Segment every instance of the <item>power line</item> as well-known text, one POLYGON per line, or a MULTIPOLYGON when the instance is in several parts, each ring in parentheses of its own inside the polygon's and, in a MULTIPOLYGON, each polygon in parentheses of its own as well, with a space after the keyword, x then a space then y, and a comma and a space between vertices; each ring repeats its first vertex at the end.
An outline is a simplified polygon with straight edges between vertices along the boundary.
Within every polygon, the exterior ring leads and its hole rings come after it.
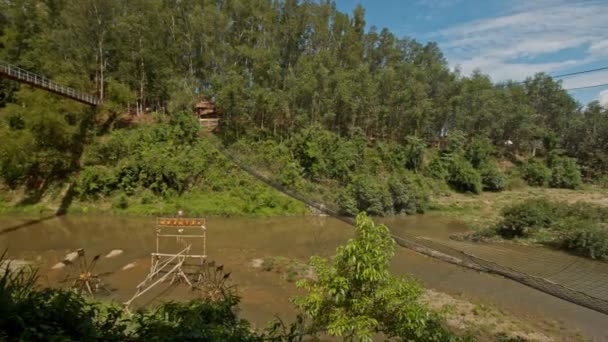
MULTIPOLYGON (((550 74, 549 77, 554 78, 561 78, 576 75, 594 72, 605 70, 608 70, 608 67, 602 67, 600 68, 592 69, 569 73, 552 76, 550 74)), ((525 80, 520 81, 514 82, 516 84, 520 84, 525 83, 525 80)), ((570 89, 565 89, 568 90, 572 90, 570 89)), ((597 86, 592 86, 595 87, 597 86)))
POLYGON ((604 86, 608 86, 608 83, 603 83, 605 84, 601 84, 589 86, 578 87, 566 89, 563 89, 567 91, 575 90, 586 89, 600 87, 604 86))
POLYGON ((599 71, 606 70, 608 70, 608 67, 603 67, 601 68, 593 69, 576 72, 569 73, 553 76, 550 77, 554 78, 559 78, 564 77, 581 74, 599 71))

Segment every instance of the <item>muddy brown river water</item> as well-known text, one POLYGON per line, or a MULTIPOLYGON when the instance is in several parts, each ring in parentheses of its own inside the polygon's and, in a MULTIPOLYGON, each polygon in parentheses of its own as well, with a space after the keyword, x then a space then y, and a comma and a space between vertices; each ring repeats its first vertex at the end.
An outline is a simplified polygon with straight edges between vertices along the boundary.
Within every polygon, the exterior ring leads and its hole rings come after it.
MULTIPOLYGON (((241 305, 242 315, 260 327, 276 315, 289 319, 296 313, 288 299, 298 293, 298 289, 275 272, 265 272, 251 266, 252 260, 269 257, 283 257, 304 262, 312 255, 331 256, 338 246, 353 236, 354 231, 352 227, 334 218, 308 216, 262 219, 228 218, 211 218, 207 220, 208 232, 207 252, 209 259, 223 265, 228 270, 242 297, 241 305)), ((154 247, 155 219, 102 216, 74 216, 40 219, 0 216, 0 250, 8 249, 9 258, 30 261, 40 268, 43 284, 55 286, 69 271, 69 267, 55 270, 51 268, 78 248, 84 248, 89 256, 102 254, 95 271, 108 274, 102 278, 112 290, 109 298, 122 303, 132 295, 137 284, 145 277, 150 265, 149 256, 154 247), (123 252, 110 258, 104 256, 117 249, 123 252), (123 270, 126 265, 133 266, 123 270)), ((561 322, 566 329, 578 330, 586 337, 599 341, 608 340, 608 316, 565 301, 504 278, 474 271, 433 259, 399 247, 392 265, 393 273, 415 276, 427 287, 474 300, 493 304, 518 316, 533 319, 545 319, 561 322)), ((428 215, 383 219, 397 234, 402 231, 434 239, 447 240, 449 234, 464 231, 465 227, 452 221, 428 215)), ((188 291, 178 287, 161 287, 138 300, 137 306, 163 300, 176 300, 189 297, 188 291)))

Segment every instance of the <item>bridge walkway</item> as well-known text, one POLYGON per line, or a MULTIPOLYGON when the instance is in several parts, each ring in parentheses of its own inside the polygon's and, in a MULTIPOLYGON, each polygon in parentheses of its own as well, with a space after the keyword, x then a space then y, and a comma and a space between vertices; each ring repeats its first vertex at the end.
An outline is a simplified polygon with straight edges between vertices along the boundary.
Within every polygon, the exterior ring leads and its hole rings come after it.
POLYGON ((78 91, 73 88, 62 85, 45 77, 23 69, 0 60, 0 77, 3 77, 36 87, 79 102, 85 104, 92 106, 98 106, 101 102, 99 97, 86 93, 78 91))

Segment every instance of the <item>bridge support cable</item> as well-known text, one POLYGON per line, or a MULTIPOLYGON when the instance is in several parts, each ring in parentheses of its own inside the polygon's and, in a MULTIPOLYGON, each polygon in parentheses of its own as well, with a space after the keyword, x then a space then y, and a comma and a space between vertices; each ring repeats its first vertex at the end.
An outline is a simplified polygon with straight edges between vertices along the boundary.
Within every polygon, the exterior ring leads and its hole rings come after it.
POLYGON ((86 93, 78 91, 70 87, 64 86, 45 77, 23 69, 0 60, 0 76, 38 88, 91 106, 98 106, 102 101, 96 96, 86 93))
MULTIPOLYGON (((600 298, 580 290, 566 286, 545 278, 521 272, 463 251, 436 241, 427 239, 401 232, 400 235, 390 234, 399 246, 404 247, 424 255, 473 270, 499 275, 540 291, 570 302, 593 310, 608 315, 608 298, 600 298)), ((213 142, 213 144, 221 154, 230 160, 245 172, 280 192, 313 208, 328 215, 354 226, 356 222, 352 217, 346 217, 340 214, 336 209, 332 209, 325 205, 286 188, 277 182, 270 179, 246 164, 237 157, 233 155, 219 142, 213 142)))

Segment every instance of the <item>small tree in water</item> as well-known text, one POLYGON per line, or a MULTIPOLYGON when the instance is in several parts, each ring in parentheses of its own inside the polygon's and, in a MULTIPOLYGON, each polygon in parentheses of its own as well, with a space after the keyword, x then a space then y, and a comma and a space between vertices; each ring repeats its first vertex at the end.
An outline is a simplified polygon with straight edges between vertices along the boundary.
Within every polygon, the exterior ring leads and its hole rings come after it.
POLYGON ((405 340, 426 341, 446 341, 459 340, 443 327, 441 317, 425 308, 418 300, 422 290, 416 282, 392 276, 389 271, 390 261, 394 254, 395 244, 387 227, 383 225, 377 225, 364 213, 357 215, 356 237, 337 249, 337 254, 331 262, 321 257, 312 257, 310 263, 316 273, 317 279, 299 281, 298 286, 309 291, 306 296, 296 298, 294 302, 311 321, 312 331, 342 337, 346 340, 354 340, 371 341, 373 334, 383 334, 387 337, 405 340))

